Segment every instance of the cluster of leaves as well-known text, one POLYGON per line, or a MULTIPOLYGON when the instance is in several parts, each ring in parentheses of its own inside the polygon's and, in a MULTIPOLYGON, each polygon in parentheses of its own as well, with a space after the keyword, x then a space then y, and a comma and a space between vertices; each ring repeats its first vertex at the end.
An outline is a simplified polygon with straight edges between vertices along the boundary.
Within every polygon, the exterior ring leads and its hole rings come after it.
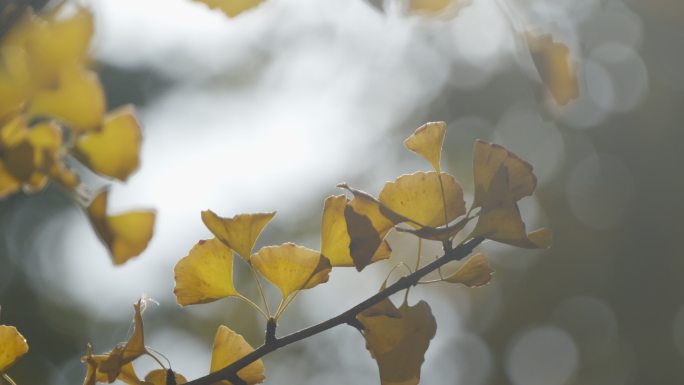
POLYGON ((67 10, 63 3, 37 16, 29 8, 0 40, 0 200, 20 191, 30 193, 43 190, 50 180, 61 185, 86 211, 96 232, 110 251, 114 264, 118 265, 139 254, 145 249, 152 235, 155 215, 151 210, 136 211, 111 216, 107 209, 107 189, 94 194, 68 166, 67 159, 74 159, 100 176, 125 182, 138 167, 141 136, 141 130, 132 106, 125 106, 107 113, 104 91, 97 75, 89 69, 88 49, 94 27, 92 14, 83 8, 67 10))
MULTIPOLYGON (((551 233, 547 228, 527 233, 517 205, 519 200, 532 194, 536 186, 536 179, 529 164, 503 147, 481 141, 474 143, 474 193, 472 205, 466 209, 462 188, 453 176, 441 170, 441 156, 446 127, 442 121, 423 125, 404 142, 406 147, 426 159, 434 169, 401 176, 385 185, 377 198, 365 192, 340 184, 351 196, 337 195, 326 198, 323 206, 320 252, 290 242, 253 250, 258 237, 276 212, 242 214, 227 219, 209 210, 202 212, 202 220, 215 238, 199 241, 175 267, 175 294, 179 305, 203 304, 228 297, 235 297, 248 303, 264 316, 268 326, 264 344, 257 352, 239 335, 224 325, 218 327, 214 343, 210 372, 222 371, 249 355, 250 359, 222 378, 236 384, 255 384, 264 381, 264 365, 259 356, 267 353, 270 345, 285 344, 286 337, 279 339, 274 335, 278 319, 301 292, 327 282, 332 268, 353 267, 360 271, 369 265, 391 257, 392 249, 386 238, 393 229, 419 238, 415 269, 407 266, 411 279, 388 287, 386 279, 378 295, 320 329, 343 323, 352 324, 361 331, 371 355, 378 363, 382 384, 418 384, 424 355, 436 331, 436 323, 429 306, 424 300, 410 307, 407 300, 408 290, 412 285, 442 282, 458 283, 472 288, 489 283, 493 271, 482 253, 475 253, 463 261, 453 274, 428 281, 419 281, 423 276, 440 265, 422 265, 421 242, 441 242, 446 254, 470 241, 488 239, 523 248, 545 248, 551 245, 551 233), (263 301, 263 307, 240 293, 233 284, 234 254, 250 269, 263 301), (263 278, 281 291, 281 301, 273 313, 263 291, 263 278), (388 298, 399 288, 407 289, 403 303, 398 307, 388 298), (465 236, 459 234, 476 218, 477 222, 465 236)), ((119 380, 132 384, 142 384, 133 373, 131 361, 144 354, 150 354, 143 344, 140 304, 136 304, 136 332, 126 344, 118 346, 105 355, 93 356, 90 351, 84 359, 89 368, 86 384, 119 380)), ((192 381, 192 384, 213 383, 206 378, 192 381)))

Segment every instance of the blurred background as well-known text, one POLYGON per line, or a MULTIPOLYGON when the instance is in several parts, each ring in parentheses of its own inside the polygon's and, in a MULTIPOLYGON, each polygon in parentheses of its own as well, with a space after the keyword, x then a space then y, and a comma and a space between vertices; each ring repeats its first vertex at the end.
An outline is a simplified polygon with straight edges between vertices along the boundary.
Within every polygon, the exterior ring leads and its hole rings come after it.
MULTIPOLYGON (((16 195, 0 202, 0 300, 3 324, 16 325, 30 343, 30 352, 9 371, 18 384, 80 384, 86 369, 80 361, 88 341, 101 353, 129 336, 134 303, 144 293, 160 303, 145 312, 146 344, 166 354, 175 369, 191 379, 208 372, 213 335, 219 323, 229 325, 256 346, 262 342, 264 323, 248 306, 229 300, 180 309, 173 296, 173 267, 199 239, 212 237, 200 220, 200 211, 209 208, 225 217, 244 212, 279 210, 256 247, 290 241, 318 249, 322 203, 340 181, 375 194, 397 175, 430 169, 428 163, 403 148, 402 141, 424 122, 444 120, 448 125, 442 165, 462 182, 468 199, 472 191, 471 158, 476 137, 503 145, 533 164, 540 183, 536 194, 520 202, 529 230, 548 225, 555 233, 554 247, 547 251, 522 250, 489 242, 482 246, 496 272, 492 282, 481 289, 434 285, 411 291, 410 302, 427 299, 439 324, 422 369, 421 384, 607 385, 684 384, 684 260, 681 249, 684 185, 680 168, 684 160, 684 3, 678 0, 472 0, 455 18, 406 15, 396 1, 270 0, 234 18, 188 0, 81 0, 95 13, 96 33, 91 47, 111 108, 134 102, 144 129, 141 169, 126 183, 114 186, 109 199, 114 210, 154 206, 158 213, 155 235, 145 253, 121 267, 114 267, 83 213, 55 186, 33 196, 16 195), (529 30, 549 33, 568 46, 578 70, 580 98, 560 108, 546 93, 521 34, 529 30)), ((379 384, 376 366, 354 328, 337 328, 266 357, 267 384, 379 384)), ((390 235, 396 254, 391 263, 374 264, 361 273, 337 268, 326 285, 302 294, 282 319, 278 333, 285 334, 333 316, 376 291, 392 264, 415 254, 416 239, 390 235)), ((237 288, 254 299, 257 293, 244 269, 238 269, 237 288)), ((143 360, 137 367, 142 374, 155 365, 143 360)), ((440 249, 432 244, 425 255, 437 255, 440 249)))

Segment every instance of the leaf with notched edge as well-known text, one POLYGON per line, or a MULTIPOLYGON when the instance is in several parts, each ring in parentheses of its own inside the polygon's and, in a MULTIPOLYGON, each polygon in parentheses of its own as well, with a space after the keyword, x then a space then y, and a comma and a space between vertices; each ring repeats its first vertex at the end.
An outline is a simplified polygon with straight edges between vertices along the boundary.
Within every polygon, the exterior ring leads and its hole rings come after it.
POLYGON ((250 256, 257 239, 265 227, 272 219, 277 212, 246 214, 240 214, 230 218, 221 217, 210 210, 202 211, 202 220, 206 226, 212 233, 240 256, 248 263, 250 263, 250 256))
MULTIPOLYGON (((240 359, 246 355, 255 351, 243 337, 224 325, 220 325, 215 336, 212 352, 210 371, 215 372, 227 366, 240 359)), ((237 372, 238 376, 249 385, 252 385, 263 382, 265 378, 264 372, 265 372, 263 361, 260 359, 253 362, 237 372)), ((225 385, 231 384, 231 382, 224 380, 219 383, 225 385)))

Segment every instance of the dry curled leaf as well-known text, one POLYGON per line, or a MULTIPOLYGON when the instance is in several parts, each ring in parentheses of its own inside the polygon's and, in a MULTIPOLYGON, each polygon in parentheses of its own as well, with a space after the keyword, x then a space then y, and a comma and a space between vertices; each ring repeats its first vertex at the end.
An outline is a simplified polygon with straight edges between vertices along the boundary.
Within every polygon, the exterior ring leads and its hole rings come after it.
MULTIPOLYGON (((226 326, 220 325, 216 333, 212 353, 210 371, 215 372, 229 365, 255 350, 251 347, 241 335, 236 333, 226 326)), ((237 374, 241 379, 249 385, 252 385, 263 382, 265 378, 265 368, 262 360, 259 359, 239 370, 237 374)), ((224 380, 220 382, 223 385, 228 385, 232 382, 224 380)))
POLYGON ((174 291, 178 304, 183 306, 193 304, 208 303, 229 296, 240 296, 233 284, 233 260, 232 251, 220 240, 214 238, 209 240, 201 240, 192 248, 188 255, 181 259, 174 268, 175 278, 175 286, 174 291))
POLYGON ((277 212, 246 214, 240 214, 230 218, 221 217, 210 210, 202 211, 202 219, 207 228, 220 240, 233 250, 249 264, 251 254, 257 239, 265 227, 272 219, 277 212))

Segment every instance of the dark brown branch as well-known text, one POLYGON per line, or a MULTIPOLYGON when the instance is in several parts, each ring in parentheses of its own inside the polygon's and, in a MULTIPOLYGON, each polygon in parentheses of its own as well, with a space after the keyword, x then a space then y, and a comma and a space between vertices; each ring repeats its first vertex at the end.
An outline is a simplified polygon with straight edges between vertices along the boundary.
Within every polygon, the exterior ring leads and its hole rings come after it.
POLYGON ((238 371, 268 354, 280 348, 312 336, 337 326, 344 324, 356 325, 356 315, 394 294, 417 284, 420 279, 429 273, 436 270, 447 263, 460 260, 470 255, 474 248, 482 242, 484 238, 474 238, 453 249, 447 249, 444 255, 414 272, 401 278, 391 285, 360 303, 337 316, 317 324, 280 338, 275 337, 249 354, 220 370, 186 383, 186 385, 210 385, 221 380, 230 380, 235 378, 238 371))

